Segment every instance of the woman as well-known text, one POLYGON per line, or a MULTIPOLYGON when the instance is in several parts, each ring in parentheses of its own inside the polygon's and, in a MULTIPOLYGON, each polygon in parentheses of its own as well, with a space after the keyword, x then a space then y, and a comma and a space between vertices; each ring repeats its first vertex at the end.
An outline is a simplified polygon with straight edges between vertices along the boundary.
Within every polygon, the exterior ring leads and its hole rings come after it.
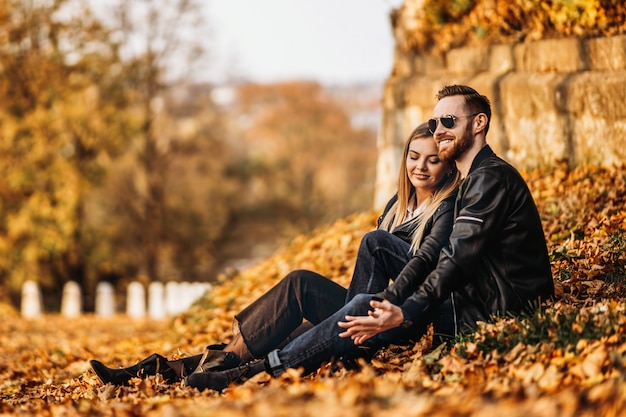
MULTIPOLYGON (((376 294, 394 304, 406 298, 435 266, 441 249, 446 243, 452 228, 452 209, 460 177, 454 165, 439 159, 436 144, 426 124, 421 124, 412 133, 405 144, 396 195, 390 200, 378 222, 378 229, 365 235, 360 244, 354 273, 348 290, 313 271, 297 270, 290 273, 274 287, 237 315, 237 333, 227 345, 210 345, 203 355, 198 355, 176 361, 168 361, 157 353, 129 368, 112 369, 95 360, 91 361, 93 369, 103 382, 119 385, 127 383, 132 377, 161 373, 169 383, 184 378, 188 385, 201 389, 223 389, 231 382, 241 380, 268 368, 268 362, 255 360, 273 354, 277 357, 276 349, 300 343, 303 337, 315 333, 317 326, 346 306, 356 304, 363 305, 363 299, 355 300, 355 296, 363 293, 376 294), (388 286, 389 280, 395 278, 394 284, 388 286)), ((359 340, 350 341, 339 351, 326 352, 322 348, 305 366, 313 369, 323 361, 335 356, 347 357, 368 354, 393 341, 415 339, 420 337, 423 330, 408 327, 389 339, 383 338, 361 348, 359 340)), ((436 329, 449 334, 449 314, 441 314, 441 326, 433 316, 436 329)), ((331 340, 337 339, 336 329, 332 329, 331 340)), ((373 296, 367 296, 368 305, 373 296)))

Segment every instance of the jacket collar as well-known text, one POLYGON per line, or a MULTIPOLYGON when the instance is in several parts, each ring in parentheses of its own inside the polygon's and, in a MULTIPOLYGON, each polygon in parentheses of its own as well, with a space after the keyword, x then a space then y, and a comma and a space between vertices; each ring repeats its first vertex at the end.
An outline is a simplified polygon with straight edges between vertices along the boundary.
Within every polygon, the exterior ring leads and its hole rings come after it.
POLYGON ((473 171, 486 159, 490 157, 495 156, 495 154, 489 145, 485 145, 479 152, 475 157, 470 168, 468 175, 473 171))

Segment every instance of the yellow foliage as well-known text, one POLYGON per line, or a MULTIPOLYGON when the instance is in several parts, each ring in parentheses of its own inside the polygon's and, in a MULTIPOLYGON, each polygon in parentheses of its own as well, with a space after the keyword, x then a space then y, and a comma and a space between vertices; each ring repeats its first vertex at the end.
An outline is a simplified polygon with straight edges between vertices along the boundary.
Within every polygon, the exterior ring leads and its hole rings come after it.
POLYGON ((440 53, 456 47, 497 43, 509 43, 521 41, 570 36, 583 37, 609 36, 626 33, 626 7, 622 1, 600 0, 457 0, 450 1, 428 0, 406 0, 398 11, 394 29, 397 44, 405 49, 421 53, 440 53))

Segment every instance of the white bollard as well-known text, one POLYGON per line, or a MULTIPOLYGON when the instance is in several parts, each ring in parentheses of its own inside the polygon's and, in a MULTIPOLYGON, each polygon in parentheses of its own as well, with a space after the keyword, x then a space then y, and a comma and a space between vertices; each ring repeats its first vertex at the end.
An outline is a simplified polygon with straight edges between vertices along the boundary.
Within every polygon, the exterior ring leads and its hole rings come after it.
POLYGON ((69 281, 64 285, 63 290, 61 306, 61 314, 66 317, 76 317, 81 315, 82 311, 82 300, 81 289, 79 285, 74 281, 69 281))
POLYGON ((198 299, 202 297, 210 288, 211 290, 211 285, 208 283, 195 282, 192 284, 193 292, 193 300, 192 298, 191 304, 195 303, 198 299))
POLYGON ((188 309, 193 302, 194 298, 193 287, 191 283, 186 281, 184 281, 179 284, 179 290, 181 302, 179 306, 179 312, 182 312, 188 309))
POLYGON ((180 298, 179 283, 172 281, 170 281, 165 284, 165 293, 166 311, 168 315, 174 315, 180 313, 180 306, 181 302, 180 298))
POLYGON ((149 286, 149 301, 148 305, 149 309, 149 314, 150 318, 155 319, 161 319, 165 318, 166 314, 165 304, 164 289, 164 285, 160 282, 151 282, 149 286))
POLYGON ((108 282, 99 282, 96 288, 95 311, 96 315, 103 317, 112 317, 115 313, 115 298, 114 289, 112 284, 108 282))
POLYGON ((134 281, 129 284, 127 291, 127 304, 126 309, 127 315, 133 318, 144 318, 146 310, 145 291, 144 286, 140 282, 134 281))
POLYGON ((40 316, 43 312, 41 291, 37 282, 29 280, 24 283, 22 288, 21 309, 21 315, 24 317, 31 318, 40 316))

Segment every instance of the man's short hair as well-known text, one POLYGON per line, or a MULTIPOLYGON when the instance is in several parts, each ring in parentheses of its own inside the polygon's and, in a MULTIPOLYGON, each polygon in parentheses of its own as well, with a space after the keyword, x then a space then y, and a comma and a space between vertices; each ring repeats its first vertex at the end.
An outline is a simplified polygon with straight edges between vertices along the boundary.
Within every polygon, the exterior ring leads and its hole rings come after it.
POLYGON ((474 89, 468 86, 462 85, 453 85, 449 86, 446 86, 437 93, 437 100, 440 100, 445 97, 460 95, 464 97, 465 106, 469 113, 472 114, 484 113, 488 119, 485 129, 485 135, 488 132, 491 119, 491 105, 489 99, 485 96, 480 94, 474 89))

